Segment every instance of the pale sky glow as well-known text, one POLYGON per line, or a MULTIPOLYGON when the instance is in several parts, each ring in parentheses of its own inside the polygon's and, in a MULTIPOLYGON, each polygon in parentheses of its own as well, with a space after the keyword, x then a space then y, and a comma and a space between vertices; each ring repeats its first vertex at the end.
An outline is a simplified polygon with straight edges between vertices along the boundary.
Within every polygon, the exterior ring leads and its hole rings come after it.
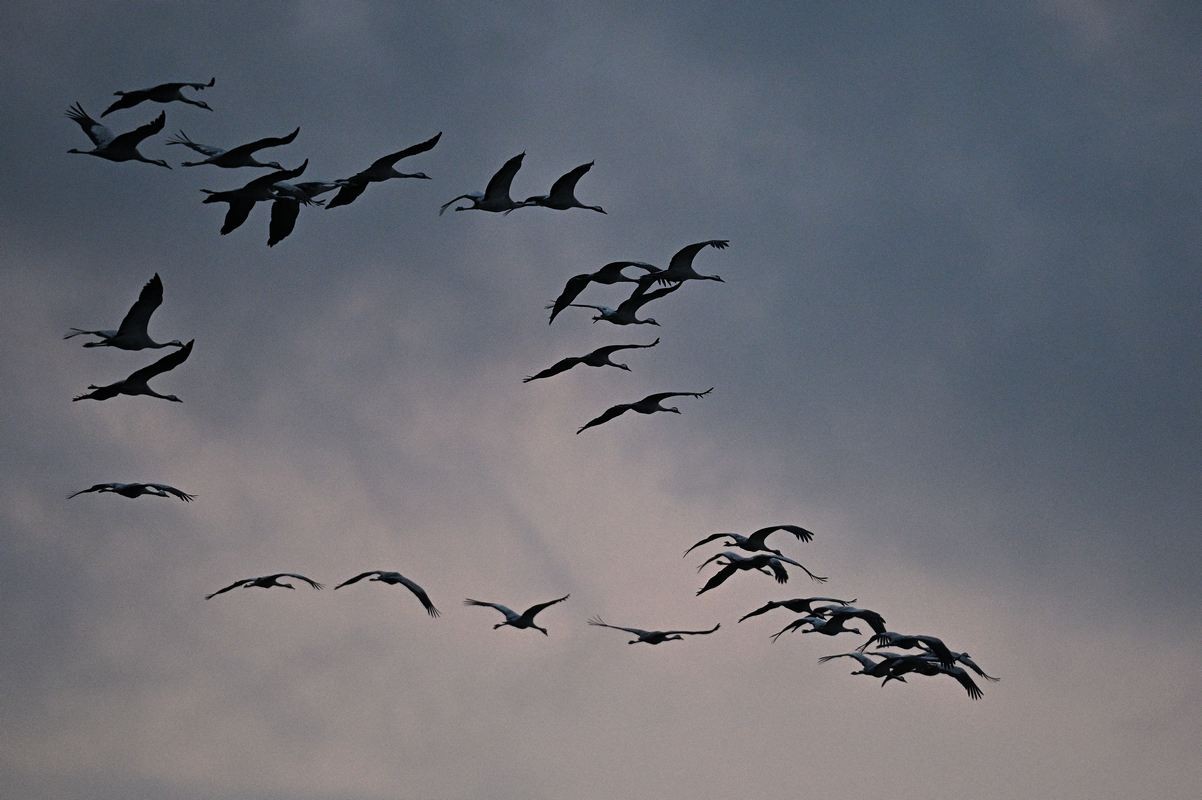
MULTIPOLYGON (((4 503, 0 503, 0 794, 30 800, 568 800, 801 797, 885 791, 891 800, 1202 796, 1202 579, 1199 152, 1202 12, 1188 4, 1053 0, 980 8, 955 3, 625 4, 6 4, 0 14, 5 180, 0 227, 4 503), (167 111, 167 129, 141 149, 173 164, 192 156, 164 143, 174 130, 222 147, 302 128, 294 143, 259 157, 310 166, 301 180, 335 180, 442 130, 438 147, 402 164, 433 179, 375 183, 349 207, 302 209, 294 234, 269 250, 266 205, 229 236, 219 236, 225 206, 203 205, 200 190, 239 187, 259 171, 118 164, 64 152, 88 141, 63 113, 75 100, 97 117, 116 90, 217 77, 203 108, 145 103, 102 120, 122 132, 167 111), (886 686, 817 657, 853 649, 863 636, 771 635, 793 618, 783 611, 736 623, 764 601, 811 595, 856 598, 901 631, 939 635, 1003 679, 973 703, 954 681, 919 677, 886 686), (592 324, 587 309, 568 309, 548 327, 546 309, 569 277, 621 258, 664 264, 685 243, 729 238, 694 262, 726 283, 693 282, 646 309, 662 327, 592 324), (151 336, 196 341, 191 359, 153 384, 183 404, 133 397, 71 403, 88 384, 118 380, 162 354, 81 348, 67 328, 113 328, 154 272, 166 287, 151 336), (708 532, 803 524, 815 541, 770 540, 830 583, 740 575, 698 598, 697 565, 720 547, 680 554, 708 532), (524 150, 514 198, 545 193, 558 175, 594 159, 577 196, 609 212, 436 213, 524 150), (619 354, 633 371, 581 368, 524 386, 522 377, 605 344, 652 342, 658 347, 619 354), (702 392, 673 402, 683 413, 625 417, 573 435, 607 407, 660 391, 702 392), (522 608, 571 593, 537 619, 551 633, 493 628, 497 612, 461 605, 466 596, 522 608), (199 496, 192 502, 69 493, 102 481, 162 481, 199 496), (327 584, 327 591, 242 590, 202 599, 234 579, 294 570, 327 584), (431 620, 404 587, 336 584, 367 569, 397 570, 424 585, 443 616, 431 620), (618 626, 721 630, 653 648, 584 622, 595 614, 618 626)), ((629 287, 589 286, 579 302, 617 305, 629 287)))

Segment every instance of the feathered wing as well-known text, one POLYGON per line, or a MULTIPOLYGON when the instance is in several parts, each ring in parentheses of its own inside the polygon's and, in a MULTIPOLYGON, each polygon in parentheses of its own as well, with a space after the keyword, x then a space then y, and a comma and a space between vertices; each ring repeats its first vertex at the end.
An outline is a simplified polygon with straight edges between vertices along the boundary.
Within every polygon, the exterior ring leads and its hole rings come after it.
POLYGON ((523 616, 532 621, 535 616, 548 607, 566 600, 571 596, 569 594, 562 597, 542 603, 531 606, 524 612, 523 616))
POLYGON ((523 379, 524 383, 539 379, 550 377, 568 370, 582 362, 582 359, 578 357, 568 357, 532 376, 527 377, 523 379))
POLYGON ((440 207, 439 215, 442 216, 447 208, 457 201, 462 200, 470 200, 477 201, 481 199, 483 196, 476 193, 468 193, 455 197, 448 201, 440 207))
POLYGON ((644 281, 657 273, 650 273, 641 278, 632 295, 619 305, 619 311, 624 306, 629 307, 632 312, 637 310, 646 304, 669 294, 679 289, 684 284, 678 283, 652 291, 646 291, 651 284, 644 281))
POLYGON ((551 197, 561 196, 567 199, 574 197, 575 187, 580 178, 592 168, 595 162, 589 162, 574 168, 557 179, 552 186, 549 195, 551 197))
POLYGON ((378 159, 369 167, 369 171, 379 168, 387 167, 391 168, 398 161, 405 158, 431 150, 437 144, 440 139, 442 132, 441 131, 429 139, 378 159))
POLYGON ((702 588, 695 593, 699 595, 719 586, 731 576, 739 569, 733 564, 728 564, 712 576, 702 588))
POLYGON ((377 570, 364 572, 341 583, 334 587, 334 591, 343 587, 357 582, 370 576, 377 576, 383 573, 377 570))
POLYGON ((977 665, 973 659, 966 654, 962 653, 956 656, 956 660, 961 663, 970 668, 973 672, 991 682, 999 682, 1000 678, 989 675, 981 668, 977 665))
POLYGON ((654 394, 646 397, 640 402, 645 403, 653 403, 657 405, 670 398, 678 396, 687 397, 701 398, 712 392, 714 387, 713 386, 701 393, 681 392, 671 392, 654 394))
POLYGON ((682 555, 683 558, 692 550, 711 541, 730 535, 726 533, 715 533, 704 538, 688 548, 682 555))
MULTIPOLYGON (((801 569, 815 582, 823 583, 827 582, 829 578, 816 575, 799 562, 784 556, 775 556, 771 561, 779 563, 771 568, 775 573, 781 561, 788 563, 801 569)), ((780 580, 778 572, 778 581, 782 583, 786 581, 780 580)), ((783 573, 783 567, 780 567, 783 573)))
POLYGON ((599 416, 591 420, 579 428, 576 432, 577 435, 586 429, 603 424, 623 414, 631 408, 631 404, 619 404, 608 409, 599 416))
POLYGON ((343 184, 336 195, 327 203, 326 208, 330 209, 350 204, 364 192, 368 184, 367 181, 359 180, 352 178, 343 184))
POLYGON ((764 549, 767 536, 776 531, 784 531, 792 534, 799 540, 803 542, 808 542, 812 540, 814 536, 812 532, 795 525, 775 525, 762 528, 754 532, 748 536, 748 543, 754 545, 758 549, 764 549))
POLYGON ((247 156, 259 150, 286 145, 294 141, 299 133, 300 129, 298 126, 293 132, 282 137, 266 137, 230 149, 228 152, 231 156, 247 156))
POLYGON ((725 249, 729 244, 729 240, 708 240, 691 244, 684 247, 675 254, 674 254, 669 263, 668 269, 689 267, 698 252, 706 247, 713 247, 717 249, 725 249))
POLYGON ((146 334, 152 313, 162 304, 163 294, 163 285, 157 272, 144 286, 140 293, 138 300, 133 304, 120 324, 118 332, 119 336, 138 332, 146 334))
POLYGON ((487 607, 493 608, 503 614, 507 621, 516 620, 519 616, 515 611, 503 605, 486 601, 480 601, 469 598, 464 600, 464 605, 487 607))
POLYGON ((874 662, 871 658, 862 653, 856 652, 850 652, 823 656, 818 659, 818 663, 825 663, 837 658, 844 657, 848 657, 853 658, 861 664, 864 670, 868 670, 877 666, 879 662, 874 662))
POLYGON ((77 491, 67 496, 68 500, 80 494, 101 491, 107 488, 112 488, 116 485, 112 483, 103 483, 101 484, 97 484, 85 489, 77 491))
POLYGON ((782 604, 776 601, 771 601, 763 606, 746 614, 737 621, 741 622, 751 617, 761 615, 765 613, 781 606, 782 604))
POLYGON ((174 496, 185 502, 190 502, 195 499, 196 495, 189 494, 169 485, 151 483, 145 485, 174 496))
POLYGON ((951 668, 941 668, 942 672, 951 676, 957 680, 965 689, 969 697, 974 700, 980 700, 983 696, 983 692, 972 679, 964 669, 957 667, 951 668))
POLYGON ((418 584, 404 576, 399 576, 399 582, 412 592, 422 604, 429 616, 434 617, 440 616, 438 609, 434 606, 425 590, 418 584))
POLYGON ((65 114, 78 124, 96 148, 102 148, 112 142, 115 137, 111 130, 86 113, 77 101, 65 114))
POLYGON ((625 344, 604 346, 593 351, 589 356, 598 355, 603 355, 607 357, 616 352, 628 349, 644 349, 654 347, 660 342, 659 337, 650 344, 625 344))
POLYGON ((509 199, 512 180, 521 166, 525 153, 523 152, 507 161, 490 179, 485 190, 485 197, 489 199, 509 199))
POLYGON ((624 276, 623 270, 629 267, 633 267, 641 269, 648 273, 660 271, 658 267, 645 262, 633 261, 617 261, 605 264, 591 275, 592 280, 605 284, 611 284, 621 282, 637 282, 624 276))
POLYGON ((221 154, 227 151, 219 147, 198 143, 190 139, 184 131, 180 130, 175 134, 166 140, 166 144, 170 145, 175 144, 184 146, 207 157, 213 157, 221 154))
POLYGON ((246 585, 253 582, 255 579, 244 579, 235 582, 206 596, 206 600, 215 596, 246 585))
POLYGON ((304 582, 311 586, 313 589, 320 590, 324 588, 322 584, 312 580, 305 576, 293 573, 278 573, 268 577, 274 580, 277 580, 282 577, 290 577, 304 582))
POLYGON ((156 118, 149 122, 132 130, 114 137, 113 143, 114 147, 128 146, 135 147, 143 140, 163 130, 165 126, 165 112, 161 112, 156 118))
POLYGON ((290 198, 281 198, 272 202, 269 229, 269 238, 267 243, 269 247, 273 247, 293 232, 300 210, 300 201, 290 198))
POLYGON ((810 617, 803 617, 792 622, 770 637, 773 642, 774 642, 782 635, 787 632, 794 632, 798 630, 805 624, 813 624, 810 617))
POLYGON ((147 90, 134 90, 126 92, 114 92, 119 97, 100 115, 103 117, 114 111, 134 107, 147 99, 147 90))
POLYGON ((615 626, 604 622, 598 615, 587 620, 587 624, 595 626, 611 628, 627 632, 638 637, 642 637, 652 632, 620 626, 615 626))
POLYGON ((256 201, 240 198, 227 199, 228 207, 220 232, 221 235, 226 235, 241 226, 248 218, 256 201))
POLYGON ((557 315, 571 304, 587 286, 593 277, 588 274, 581 274, 569 278, 562 292, 553 303, 551 313, 548 324, 551 324, 557 315))
POLYGON ((712 628, 708 630, 671 630, 662 632, 666 635, 703 635, 712 634, 720 628, 720 622, 712 628))
POLYGON ((187 360, 193 348, 194 340, 190 340, 182 347, 167 355, 148 366, 138 370, 131 374, 127 380, 134 382, 145 382, 157 375, 173 369, 187 360))

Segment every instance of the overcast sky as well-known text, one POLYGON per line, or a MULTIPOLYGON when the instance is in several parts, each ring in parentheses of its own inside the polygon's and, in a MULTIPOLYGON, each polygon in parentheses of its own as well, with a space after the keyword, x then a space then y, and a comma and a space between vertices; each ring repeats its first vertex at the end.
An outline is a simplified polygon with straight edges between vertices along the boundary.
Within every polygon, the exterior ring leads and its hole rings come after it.
MULTIPOLYGON (((1054 0, 1027 3, 553 4, 5 4, 0 13, 5 189, 0 196, 3 472, 0 550, 0 784, 27 800, 264 800, 750 798, 884 791, 897 800, 1202 796, 1202 536, 1202 360, 1199 349, 1202 13, 1194 4, 1054 0), (296 142, 263 157, 309 166, 303 180, 336 180, 442 130, 438 147, 400 165, 433 178, 374 184, 350 207, 303 209, 293 236, 268 250, 266 205, 230 236, 219 236, 225 206, 201 204, 200 189, 236 188, 259 172, 114 163, 65 153, 89 143, 63 112, 75 100, 97 117, 117 90, 214 77, 203 108, 148 103, 104 118, 119 133, 167 111, 167 130, 142 145, 148 157, 186 160, 167 132, 225 147, 302 127, 296 142), (880 611, 894 630, 938 635, 1001 678, 974 704, 950 678, 884 686, 818 656, 850 650, 864 637, 770 636, 790 615, 737 619, 766 600, 828 593, 880 611), (694 262, 726 283, 694 282, 648 309, 662 327, 595 325, 577 308, 547 326, 545 308, 570 276, 622 258, 664 264, 683 244, 729 238, 694 262), (112 328, 156 271, 166 287, 151 335, 197 341, 190 360, 154 383, 183 404, 136 397, 71 403, 88 384, 114 382, 162 354, 81 348, 67 328, 112 328), (769 540, 831 582, 742 574, 699 598, 696 565, 718 547, 679 555, 703 535, 779 523, 810 527, 815 541, 769 540), (436 213, 524 150, 514 196, 539 195, 572 166, 596 160, 577 195, 609 212, 436 213), (238 590, 206 602, 203 596, 239 578, 293 570, 332 585, 367 569, 399 570, 425 586, 444 616, 432 621, 403 588, 363 583, 336 592, 238 590), (624 353, 632 371, 583 368, 524 386, 521 377, 604 344, 649 342, 658 347, 624 353), (682 415, 625 416, 577 436, 574 429, 615 403, 714 386, 711 396, 678 400, 682 415), (497 613, 460 604, 468 596, 521 607, 572 593, 538 618, 551 634, 493 628, 497 613), (711 636, 651 648, 584 623, 592 614, 634 628, 722 628, 711 636), (193 502, 68 493, 101 481, 163 481, 200 496, 193 502)), ((629 287, 590 286, 581 302, 617 304, 629 287)))

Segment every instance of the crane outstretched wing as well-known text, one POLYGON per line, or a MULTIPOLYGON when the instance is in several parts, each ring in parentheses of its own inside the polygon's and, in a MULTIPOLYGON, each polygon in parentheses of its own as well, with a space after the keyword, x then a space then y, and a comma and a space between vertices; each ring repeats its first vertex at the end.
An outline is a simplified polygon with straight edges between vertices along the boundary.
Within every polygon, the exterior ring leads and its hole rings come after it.
POLYGON ((569 197, 574 196, 575 187, 580 178, 592 168, 595 162, 591 161, 574 168, 557 179, 552 186, 549 195, 553 197, 561 194, 565 194, 569 197))
POLYGON ((509 199, 512 180, 521 166, 525 153, 523 152, 508 160, 490 179, 485 190, 485 197, 491 200, 496 199, 509 199))
POLYGON ((398 161, 405 158, 431 150, 438 142, 442 134, 441 131, 429 139, 396 152, 382 157, 373 162, 369 170, 384 167, 391 167, 398 161))
POLYGON ((86 113, 77 101, 65 114, 78 124, 97 148, 101 148, 112 142, 115 137, 111 130, 86 113))
POLYGON ((133 304, 120 324, 118 332, 118 336, 130 334, 136 332, 146 333, 151 315, 163 301, 163 285, 157 272, 144 286, 141 291, 138 300, 133 304))
POLYGON ((567 600, 570 596, 570 594, 559 598, 531 606, 525 611, 524 616, 532 620, 540 612, 550 606, 567 600))
POLYGON ((582 362, 582 359, 578 357, 566 357, 555 364, 533 375, 523 379, 524 383, 539 379, 550 377, 568 370, 582 362))
POLYGON ((148 366, 136 371, 129 376, 128 380, 136 382, 145 382, 157 375, 170 370, 186 361, 192 351, 194 340, 190 340, 185 345, 148 366))
POLYGON ((129 146, 134 147, 143 140, 163 130, 165 123, 165 112, 161 112, 156 118, 149 122, 132 130, 116 136, 113 141, 114 146, 129 146))
POLYGON ((272 202, 269 229, 269 238, 267 243, 269 247, 273 247, 293 232, 300 210, 300 201, 290 198, 280 198, 272 202))
POLYGON ((440 612, 433 604, 425 590, 418 584, 402 575, 399 578, 399 582, 412 592, 418 599, 431 617, 436 617, 440 616, 440 612))
POLYGON ((252 579, 244 579, 235 582, 206 596, 205 599, 210 599, 215 596, 246 585, 253 582, 256 579, 250 578, 252 579))
POLYGON ((289 144, 296 138, 300 130, 299 125, 294 131, 282 137, 266 137, 230 149, 228 152, 231 156, 244 156, 249 155, 261 149, 281 146, 289 144))
POLYGON ((334 587, 334 591, 343 587, 357 582, 365 578, 382 574, 381 571, 374 570, 372 571, 364 572, 341 583, 334 587))
POLYGON ((603 424, 623 414, 631 408, 631 404, 619 404, 608 409, 599 416, 586 423, 576 431, 577 435, 586 429, 603 424))

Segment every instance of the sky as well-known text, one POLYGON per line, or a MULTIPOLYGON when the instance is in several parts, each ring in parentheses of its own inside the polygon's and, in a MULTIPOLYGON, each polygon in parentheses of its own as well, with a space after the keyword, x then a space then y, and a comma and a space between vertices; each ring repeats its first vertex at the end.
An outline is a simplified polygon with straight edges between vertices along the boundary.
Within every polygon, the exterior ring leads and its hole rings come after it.
MULTIPOLYGON (((0 13, 6 191, 0 199, 2 478, 0 513, 0 783, 27 800, 312 800, 770 797, 875 790, 894 798, 1197 797, 1202 793, 1202 536, 1200 269, 1202 11, 1192 4, 1049 0, 1001 5, 944 3, 82 4, 6 3, 0 13), (437 147, 400 165, 433 178, 374 184, 350 207, 303 209, 293 235, 269 250, 265 206, 229 236, 218 235, 225 206, 202 205, 200 189, 236 188, 258 172, 113 163, 65 153, 88 142, 63 112, 76 100, 95 117, 117 90, 216 77, 203 108, 148 103, 104 118, 118 132, 167 112, 167 128, 142 151, 175 164, 190 156, 164 144, 169 131, 225 147, 302 128, 293 145, 263 154, 320 181, 348 177, 380 156, 443 132, 437 147), (937 635, 999 677, 976 703, 947 678, 880 686, 818 656, 852 650, 864 637, 768 636, 792 618, 781 613, 735 622, 765 601, 816 594, 858 599, 896 630, 937 635), (570 276, 618 259, 664 264, 680 246, 715 238, 732 244, 700 252, 694 266, 726 282, 693 282, 647 309, 661 327, 591 324, 587 310, 569 309, 548 327, 545 308, 570 276), (197 342, 189 361, 153 383, 182 404, 141 397, 71 403, 89 383, 111 383, 161 355, 81 348, 67 328, 114 328, 153 273, 166 288, 150 334, 197 342), (815 540, 770 539, 830 583, 742 574, 699 598, 696 566, 717 547, 680 554, 704 534, 803 524, 815 540), (514 197, 540 194, 573 166, 595 160, 577 193, 595 212, 436 213, 523 151, 514 197), (398 570, 422 584, 444 615, 432 620, 403 588, 361 583, 339 591, 213 591, 246 576, 297 571, 331 585, 369 569, 398 570), (632 371, 583 368, 526 385, 521 377, 604 344, 650 342, 658 347, 624 353, 632 371), (679 415, 625 416, 576 436, 575 429, 616 402, 713 387, 705 399, 681 398, 679 415), (538 618, 550 633, 493 628, 497 613, 460 604, 468 596, 520 608, 571 593, 538 618), (198 495, 196 502, 67 493, 104 481, 161 481, 198 495), (619 626, 721 630, 652 648, 584 623, 596 613, 619 626)), ((628 288, 589 286, 580 302, 616 304, 628 288)))

